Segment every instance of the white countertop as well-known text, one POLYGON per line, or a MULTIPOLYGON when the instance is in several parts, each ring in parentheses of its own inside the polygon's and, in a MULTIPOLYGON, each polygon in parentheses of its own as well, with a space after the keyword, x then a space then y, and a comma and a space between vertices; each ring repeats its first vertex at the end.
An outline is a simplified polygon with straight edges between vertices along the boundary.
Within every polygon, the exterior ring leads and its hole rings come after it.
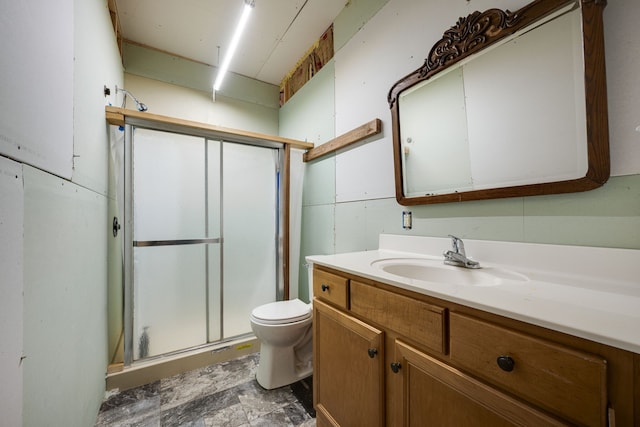
POLYGON ((388 273, 372 265, 376 261, 395 258, 404 259, 443 259, 442 253, 450 248, 450 239, 410 236, 381 235, 378 250, 330 255, 307 256, 307 262, 333 268, 376 281, 551 329, 640 354, 640 250, 583 247, 470 240, 464 240, 467 255, 480 263, 485 272, 502 269, 524 276, 524 280, 503 280, 496 286, 463 285, 452 283, 438 283, 407 278, 388 273))

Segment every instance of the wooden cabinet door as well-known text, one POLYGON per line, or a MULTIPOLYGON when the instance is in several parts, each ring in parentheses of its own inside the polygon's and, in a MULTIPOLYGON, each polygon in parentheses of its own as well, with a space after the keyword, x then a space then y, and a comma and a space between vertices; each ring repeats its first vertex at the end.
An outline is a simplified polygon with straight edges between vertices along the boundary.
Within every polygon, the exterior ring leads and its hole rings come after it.
POLYGON ((402 380, 393 382, 400 385, 401 390, 395 390, 399 395, 397 401, 403 408, 394 408, 395 426, 490 426, 494 427, 509 426, 560 426, 565 424, 470 377, 458 370, 396 339, 395 346, 395 359, 389 364, 390 375, 402 375, 402 380), (392 368, 391 363, 400 363, 392 368))
POLYGON ((335 425, 344 427, 355 426, 384 426, 384 333, 314 298, 313 336, 314 356, 314 404, 316 408, 318 426, 335 425))
POLYGON ((450 360, 462 369, 479 378, 577 425, 588 426, 607 426, 607 361, 602 357, 549 341, 453 311, 450 315, 450 360), (509 363, 505 366, 500 366, 499 361, 509 363))

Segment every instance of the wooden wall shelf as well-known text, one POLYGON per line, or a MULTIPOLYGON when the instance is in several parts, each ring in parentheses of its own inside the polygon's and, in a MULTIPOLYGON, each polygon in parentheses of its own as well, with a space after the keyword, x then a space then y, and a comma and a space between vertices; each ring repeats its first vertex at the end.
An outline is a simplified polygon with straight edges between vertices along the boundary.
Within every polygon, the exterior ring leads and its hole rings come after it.
POLYGON ((156 125, 169 125, 176 129, 184 129, 189 131, 188 133, 204 134, 236 142, 240 142, 260 140, 288 145, 294 148, 305 149, 312 149, 315 144, 307 142, 276 136, 229 128, 198 122, 133 110, 109 106, 106 106, 105 110, 107 122, 112 125, 122 126, 126 123, 133 122, 133 124, 142 124, 146 123, 156 125))
POLYGON ((382 129, 382 124, 381 119, 375 119, 317 147, 311 149, 304 154, 303 160, 307 162, 336 151, 374 135, 381 133, 382 129))

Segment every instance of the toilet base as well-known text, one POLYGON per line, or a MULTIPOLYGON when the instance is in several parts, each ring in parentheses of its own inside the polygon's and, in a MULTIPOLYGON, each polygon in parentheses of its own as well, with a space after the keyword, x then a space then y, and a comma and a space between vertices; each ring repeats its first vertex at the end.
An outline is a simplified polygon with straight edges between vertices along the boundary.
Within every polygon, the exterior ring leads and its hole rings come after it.
POLYGON ((293 383, 312 375, 313 369, 310 363, 301 369, 296 367, 296 355, 293 347, 280 347, 265 345, 261 345, 259 364, 257 368, 256 377, 257 382, 265 389, 272 389, 282 387, 293 383))

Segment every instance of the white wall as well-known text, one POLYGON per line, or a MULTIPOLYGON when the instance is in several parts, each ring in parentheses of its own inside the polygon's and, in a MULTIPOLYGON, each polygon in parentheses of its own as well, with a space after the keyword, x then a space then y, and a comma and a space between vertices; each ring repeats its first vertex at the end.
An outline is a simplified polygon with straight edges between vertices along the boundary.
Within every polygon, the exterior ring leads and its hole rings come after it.
MULTIPOLYGON (((509 1, 481 0, 466 2, 454 2, 443 0, 420 2, 409 0, 391 0, 335 54, 335 94, 336 134, 340 135, 376 117, 381 118, 385 130, 383 140, 340 155, 336 158, 337 201, 361 200, 394 196, 391 142, 391 119, 386 98, 387 92, 396 81, 421 66, 432 44, 440 38, 444 30, 455 23, 460 16, 465 16, 475 10, 483 10, 493 7, 515 10, 526 4, 528 0, 509 1)), ((640 94, 640 87, 632 77, 640 67, 640 44, 633 25, 640 17, 640 3, 628 0, 609 3, 605 10, 605 36, 607 43, 607 56, 612 157, 612 175, 640 174, 640 132, 635 130, 640 123, 637 107, 640 94)))
POLYGON ((0 162, 0 236, 1 271, 0 338, 10 360, 0 363, 3 392, 11 392, 10 398, 1 397, 2 424, 32 426, 85 426, 93 424, 104 394, 104 378, 107 362, 107 247, 109 232, 107 216, 108 194, 108 143, 104 107, 113 97, 104 97, 104 88, 123 84, 122 68, 105 0, 80 0, 16 2, 1 0, 0 42, 4 65, 0 68, 0 162))
MULTIPOLYGON (((335 33, 354 34, 348 41, 342 42, 335 54, 335 134, 340 135, 376 117, 383 120, 383 134, 381 140, 342 152, 336 158, 336 202, 364 200, 394 196, 391 142, 391 120, 386 95, 393 84, 405 75, 421 66, 432 44, 442 36, 443 31, 453 25, 458 18, 474 11, 496 7, 513 11, 526 4, 528 0, 509 1, 483 0, 456 2, 437 0, 418 2, 411 0, 390 0, 378 11, 378 5, 369 6, 357 0, 336 19, 335 33), (360 16, 370 17, 370 7, 378 12, 364 23, 353 17, 355 10, 360 10, 360 16), (358 28, 355 32, 341 27, 337 24, 358 28), (343 19, 348 14, 349 20, 343 19)), ((640 18, 640 3, 630 0, 623 0, 609 3, 604 12, 610 120, 612 176, 640 173, 640 118, 637 100, 640 96, 640 86, 635 83, 635 76, 640 68, 640 41, 636 36, 634 25, 640 18)), ((282 127, 286 130, 292 115, 304 116, 304 112, 285 111, 285 118, 281 118, 282 127)), ((289 102, 306 103, 295 97, 289 102)), ((297 122, 297 128, 304 128, 304 123, 297 122)), ((305 94, 300 97, 316 96, 316 94, 305 94)), ((308 136, 300 133, 298 139, 308 136)))
MULTIPOLYGON (((245 130, 273 135, 278 135, 278 109, 251 102, 218 96, 214 103, 212 93, 184 87, 127 72, 125 76, 125 87, 130 91, 142 102, 148 106, 148 112, 178 118, 225 127, 245 130)), ((127 100, 127 108, 135 108, 134 102, 127 100)))
POLYGON ((23 170, 24 176, 24 360, 24 426, 92 426, 104 393, 104 379, 107 365, 106 304, 106 248, 107 200, 104 196, 26 165, 23 170))
POLYGON ((0 127, 0 153, 66 178, 70 179, 72 174, 73 124, 73 5, 73 0, 25 2, 2 0, 0 20, 0 50, 3 64, 0 68, 0 113, 2 120, 0 127))
POLYGON ((21 164, 0 156, 0 269, 1 273, 0 281, 0 376, 2 383, 0 390, 0 414, 2 414, 2 422, 9 426, 20 426, 22 419, 22 389, 23 369, 22 365, 23 345, 23 259, 22 255, 23 247, 22 237, 23 227, 23 181, 21 164))
MULTIPOLYGON (((636 77, 640 71, 640 42, 634 25, 640 18, 640 3, 634 0, 609 2, 604 12, 612 176, 604 186, 596 190, 581 193, 404 207, 395 202, 390 110, 387 101, 388 91, 395 82, 422 65, 431 47, 459 18, 475 11, 495 7, 514 11, 529 1, 477 0, 454 2, 447 0, 395 0, 383 1, 352 0, 334 23, 336 50, 332 66, 333 75, 318 74, 280 109, 280 127, 282 136, 313 140, 317 135, 338 136, 375 118, 382 119, 382 133, 366 141, 306 164, 303 200, 302 256, 372 249, 377 247, 379 233, 413 234, 439 237, 454 233, 464 238, 629 248, 640 248, 640 132, 635 130, 640 124, 639 87, 636 77), (401 212, 406 209, 413 212, 413 229, 408 231, 401 228, 401 212), (315 117, 334 117, 335 125, 319 120, 315 117)), ((305 293, 306 283, 301 275, 300 292, 305 293)))
POLYGON ((117 96, 115 92, 116 85, 122 87, 123 69, 105 0, 74 0, 74 49, 73 110, 74 114, 73 129, 73 174, 72 181, 107 196, 109 184, 107 159, 110 151, 107 128, 105 120, 104 106, 115 103, 117 96), (104 96, 105 85, 110 91, 110 95, 104 96))
POLYGON ((640 39, 637 32, 637 24, 640 20, 640 2, 633 0, 617 0, 608 3, 604 13, 605 43, 605 52, 607 67, 607 85, 611 150, 611 172, 613 176, 640 174, 640 85, 637 77, 640 71, 640 39))
MULTIPOLYGON (((210 66, 148 48, 124 43, 125 88, 148 106, 148 112, 230 128, 239 129, 274 135, 278 134, 279 88, 274 85, 229 72, 221 91, 217 92, 214 99, 212 86, 216 71, 215 67, 210 66)), ((128 99, 126 108, 135 108, 134 103, 128 99)), ((122 106, 120 97, 117 106, 122 106)))

